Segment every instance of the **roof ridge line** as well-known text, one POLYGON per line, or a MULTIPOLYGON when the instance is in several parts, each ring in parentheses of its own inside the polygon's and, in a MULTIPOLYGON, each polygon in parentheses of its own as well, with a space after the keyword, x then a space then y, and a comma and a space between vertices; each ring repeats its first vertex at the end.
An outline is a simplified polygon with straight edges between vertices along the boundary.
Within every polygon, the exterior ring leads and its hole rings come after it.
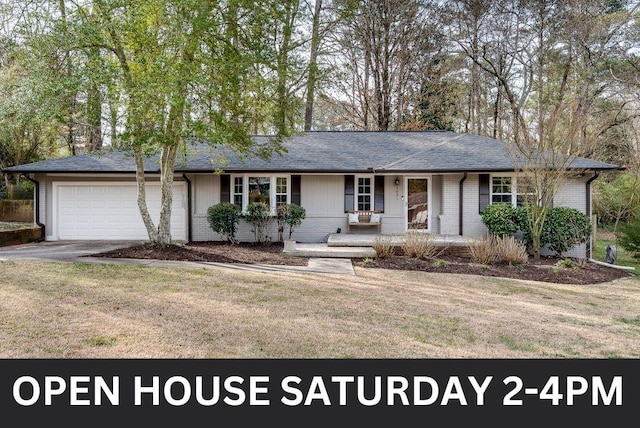
POLYGON ((397 164, 407 160, 415 156, 419 153, 423 153, 441 146, 460 138, 465 134, 460 134, 452 138, 445 140, 440 143, 430 147, 425 148, 395 161, 377 168, 383 170, 391 167, 397 164))

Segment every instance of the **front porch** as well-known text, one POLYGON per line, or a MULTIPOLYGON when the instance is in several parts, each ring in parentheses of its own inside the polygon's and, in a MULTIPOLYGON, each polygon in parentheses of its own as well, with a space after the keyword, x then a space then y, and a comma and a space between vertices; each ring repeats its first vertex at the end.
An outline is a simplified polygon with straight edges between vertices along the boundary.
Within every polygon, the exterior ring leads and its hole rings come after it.
MULTIPOLYGON (((404 235, 355 234, 333 233, 329 235, 326 243, 293 243, 285 247, 284 253, 292 256, 303 257, 353 258, 359 258, 376 257, 376 253, 373 247, 376 238, 380 236, 390 237, 396 246, 401 246, 404 242, 404 235)), ((474 240, 468 237, 456 235, 430 235, 434 243, 445 250, 451 250, 457 253, 467 253, 468 247, 474 240)))

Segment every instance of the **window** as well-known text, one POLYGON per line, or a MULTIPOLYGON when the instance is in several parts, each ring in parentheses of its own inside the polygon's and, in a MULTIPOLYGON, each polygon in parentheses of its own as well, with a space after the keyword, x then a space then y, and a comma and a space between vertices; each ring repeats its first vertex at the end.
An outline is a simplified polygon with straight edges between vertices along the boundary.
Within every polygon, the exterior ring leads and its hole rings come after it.
POLYGON ((357 210, 372 210, 372 205, 373 194, 372 177, 358 177, 357 180, 357 199, 356 197, 357 210))
POLYGON ((289 190, 290 180, 288 176, 262 176, 245 174, 232 176, 230 194, 230 202, 238 206, 244 211, 249 203, 258 202, 265 202, 269 207, 273 214, 277 206, 290 203, 290 188, 289 190))
POLYGON ((248 199, 249 203, 258 202, 263 202, 270 206, 270 193, 271 181, 270 177, 248 177, 248 192, 249 190, 248 199))
POLYGON ((503 203, 512 204, 512 177, 492 177, 492 193, 491 202, 492 204, 499 203, 503 203))
POLYGON ((276 177, 276 190, 275 188, 276 207, 282 205, 286 205, 288 200, 287 177, 276 177))
POLYGON ((491 204, 504 203, 520 206, 532 203, 535 195, 535 187, 529 178, 523 176, 493 176, 491 180, 491 204))
POLYGON ((234 180, 232 192, 232 197, 231 195, 232 200, 231 202, 236 205, 243 209, 243 176, 235 176, 234 180))
POLYGON ((529 178, 522 176, 517 177, 517 182, 516 191, 517 189, 516 198, 516 205, 519 206, 530 204, 534 202, 535 192, 535 187, 529 178))

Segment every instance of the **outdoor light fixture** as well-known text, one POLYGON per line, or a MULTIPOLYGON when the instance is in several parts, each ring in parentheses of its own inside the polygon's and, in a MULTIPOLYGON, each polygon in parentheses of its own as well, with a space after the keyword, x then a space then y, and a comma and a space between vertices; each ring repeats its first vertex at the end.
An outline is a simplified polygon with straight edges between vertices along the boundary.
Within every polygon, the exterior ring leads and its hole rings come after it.
POLYGON ((394 182, 397 187, 400 183, 400 180, 397 176, 395 179, 395 182, 394 182))

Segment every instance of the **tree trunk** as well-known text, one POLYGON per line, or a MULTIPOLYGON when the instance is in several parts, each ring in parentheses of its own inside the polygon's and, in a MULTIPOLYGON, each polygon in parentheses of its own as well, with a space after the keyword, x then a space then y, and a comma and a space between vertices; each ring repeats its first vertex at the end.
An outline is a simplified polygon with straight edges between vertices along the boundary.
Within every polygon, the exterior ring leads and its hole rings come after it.
MULTIPOLYGON (((102 129, 101 125, 102 113, 102 96, 99 85, 92 76, 89 90, 87 94, 87 121, 89 129, 88 132, 87 150, 90 151, 96 150, 102 148, 102 129)), ((93 47, 90 51, 90 58, 93 64, 99 62, 99 51, 93 47)))
POLYGON ((177 153, 177 146, 171 145, 162 147, 161 162, 161 208, 158 226, 157 244, 165 246, 171 244, 171 218, 173 195, 173 174, 175 162, 175 158, 177 153))
POLYGON ((322 4, 322 0, 316 0, 315 4, 312 27, 312 31, 310 51, 309 68, 306 88, 307 86, 305 113, 305 120, 304 131, 310 131, 312 127, 314 100, 318 69, 317 64, 317 57, 320 41, 319 31, 320 15, 322 4))
POLYGON ((144 162, 142 150, 139 146, 135 145, 133 149, 136 166, 137 198, 137 204, 144 224, 151 242, 154 243, 158 243, 158 232, 149 213, 146 202, 146 188, 145 183, 144 162))

